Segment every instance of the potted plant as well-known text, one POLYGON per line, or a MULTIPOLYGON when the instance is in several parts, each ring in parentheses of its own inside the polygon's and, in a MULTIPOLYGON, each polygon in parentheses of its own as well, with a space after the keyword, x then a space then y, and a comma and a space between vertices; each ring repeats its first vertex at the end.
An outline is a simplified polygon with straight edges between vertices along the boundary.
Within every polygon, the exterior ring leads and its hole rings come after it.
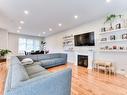
POLYGON ((4 59, 7 54, 11 53, 11 51, 7 49, 0 49, 0 59, 4 59))
POLYGON ((105 20, 104 25, 106 23, 110 23, 110 30, 114 29, 113 28, 112 23, 116 18, 121 18, 122 16, 123 15, 118 15, 112 14, 106 17, 106 22, 105 20))
POLYGON ((41 42, 41 47, 43 51, 45 48, 46 42, 42 41, 41 42))

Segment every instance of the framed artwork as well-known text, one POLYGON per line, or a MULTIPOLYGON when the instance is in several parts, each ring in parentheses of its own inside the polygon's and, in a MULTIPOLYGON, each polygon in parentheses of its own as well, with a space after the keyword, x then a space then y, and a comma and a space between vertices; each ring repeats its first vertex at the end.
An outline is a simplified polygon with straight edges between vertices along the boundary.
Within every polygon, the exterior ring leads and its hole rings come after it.
POLYGON ((127 34, 123 34, 122 37, 122 39, 127 39, 127 34))
POLYGON ((106 32, 106 28, 104 26, 102 29, 101 27, 101 32, 106 32))
POLYGON ((116 24, 116 29, 121 29, 121 24, 119 23, 120 24, 116 24))
POLYGON ((110 40, 115 40, 116 39, 115 35, 111 35, 110 38, 110 40))

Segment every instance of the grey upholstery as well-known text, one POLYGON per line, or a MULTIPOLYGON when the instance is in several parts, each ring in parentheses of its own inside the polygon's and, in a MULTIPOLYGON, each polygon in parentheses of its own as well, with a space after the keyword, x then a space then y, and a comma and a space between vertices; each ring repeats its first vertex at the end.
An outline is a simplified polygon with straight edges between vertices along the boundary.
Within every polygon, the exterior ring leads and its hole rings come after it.
POLYGON ((30 58, 34 61, 38 61, 38 59, 37 55, 27 55, 23 56, 17 56, 21 62, 24 58, 30 58))
POLYGON ((41 64, 41 66, 45 67, 46 68, 59 65, 65 64, 65 62, 63 58, 51 58, 53 59, 44 60, 40 60, 41 64))
POLYGON ((38 59, 40 60, 37 60, 41 63, 39 64, 45 68, 47 68, 59 65, 66 64, 67 62, 67 54, 61 53, 53 53, 55 54, 51 54, 43 55, 43 56, 45 59, 42 58, 42 56, 38 56, 38 59))
POLYGON ((11 58, 11 62, 9 66, 8 71, 6 82, 5 84, 4 95, 70 95, 71 93, 71 77, 72 72, 70 68, 60 71, 54 72, 52 73, 48 71, 43 67, 41 65, 49 67, 58 65, 66 63, 67 56, 63 54, 55 54, 53 57, 53 54, 50 54, 41 56, 43 55, 41 55, 27 56, 26 57, 24 56, 13 57, 11 58), (23 65, 20 61, 24 58, 29 58, 29 57, 33 59, 35 61, 33 64, 27 65, 23 65), (38 59, 39 56, 39 61, 38 59), (42 57, 44 58, 41 58, 42 57), (37 61, 39 62, 36 62, 37 61))
POLYGON ((43 54, 33 55, 21 56, 17 56, 21 62, 24 58, 29 58, 33 59, 33 61, 42 66, 45 68, 47 68, 59 65, 66 64, 67 62, 67 54, 63 53, 55 53, 51 54, 43 54))
POLYGON ((22 65, 18 63, 19 64, 14 64, 12 67, 12 73, 11 84, 11 88, 15 88, 21 81, 24 81, 29 79, 29 77, 27 73, 25 67, 24 69, 24 65, 23 67, 22 65))
POLYGON ((33 66, 26 67, 26 72, 27 70, 28 75, 30 75, 40 72, 44 71, 46 69, 43 68, 39 65, 31 65, 33 66))

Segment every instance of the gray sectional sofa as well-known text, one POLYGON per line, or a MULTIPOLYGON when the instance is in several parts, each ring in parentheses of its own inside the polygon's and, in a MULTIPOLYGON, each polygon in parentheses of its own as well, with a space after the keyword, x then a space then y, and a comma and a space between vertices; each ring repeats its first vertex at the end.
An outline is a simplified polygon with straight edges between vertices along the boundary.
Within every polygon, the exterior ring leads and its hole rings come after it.
POLYGON ((34 55, 20 56, 16 56, 18 57, 20 61, 24 59, 25 58, 29 58, 33 59, 36 63, 40 64, 41 66, 45 68, 49 68, 55 66, 65 64, 67 63, 67 54, 61 53, 55 53, 53 54, 42 54, 34 55))
POLYGON ((11 63, 9 66, 8 73, 7 77, 4 91, 4 95, 70 95, 71 91, 71 84, 72 70, 69 68, 60 71, 54 72, 50 72, 44 68, 48 68, 50 67, 59 65, 67 63, 67 55, 65 54, 59 54, 61 53, 57 54, 35 55, 23 56, 16 56, 11 58, 11 63), (34 63, 29 65, 23 65, 21 62, 22 58, 23 60, 25 58, 32 58, 34 61, 34 63))

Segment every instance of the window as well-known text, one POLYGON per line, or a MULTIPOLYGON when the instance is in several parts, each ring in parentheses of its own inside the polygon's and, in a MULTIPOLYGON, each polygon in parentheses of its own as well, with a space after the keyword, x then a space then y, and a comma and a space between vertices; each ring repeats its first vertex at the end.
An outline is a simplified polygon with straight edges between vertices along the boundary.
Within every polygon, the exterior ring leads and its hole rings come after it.
POLYGON ((31 52, 33 49, 35 51, 40 50, 40 41, 38 40, 29 39, 23 38, 19 38, 19 53, 24 53, 24 51, 31 52))

